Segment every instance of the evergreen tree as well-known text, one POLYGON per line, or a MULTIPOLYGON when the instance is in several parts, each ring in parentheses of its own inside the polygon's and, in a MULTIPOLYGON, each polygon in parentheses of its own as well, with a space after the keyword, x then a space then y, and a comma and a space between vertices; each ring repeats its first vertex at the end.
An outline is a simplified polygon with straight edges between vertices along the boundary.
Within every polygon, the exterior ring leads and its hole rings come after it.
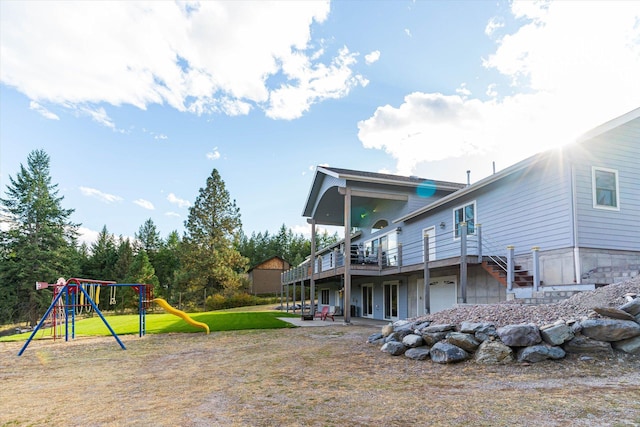
POLYGON ((154 289, 154 294, 160 297, 164 297, 169 303, 174 302, 175 294, 176 274, 180 267, 179 254, 181 242, 178 232, 174 230, 170 233, 165 241, 161 243, 160 248, 155 258, 154 267, 160 285, 154 289))
POLYGON ((69 219, 74 209, 62 209, 62 197, 58 197, 57 184, 52 184, 50 174, 50 157, 42 150, 35 150, 28 155, 26 168, 23 164, 15 178, 10 176, 5 198, 0 198, 0 204, 9 222, 9 229, 0 233, 0 241, 2 261, 0 265, 0 321, 28 320, 32 325, 37 322, 51 302, 51 292, 35 291, 35 281, 55 282, 58 277, 68 277, 78 272, 77 259, 74 255, 78 224, 72 223, 69 219))
POLYGON ((200 295, 210 295, 217 292, 231 294, 243 287, 242 274, 246 272, 248 260, 237 251, 241 235, 241 222, 239 209, 231 199, 224 182, 215 168, 206 182, 206 186, 201 188, 194 204, 190 209, 188 218, 186 222, 181 263, 181 277, 185 284, 192 303, 198 301, 200 295))
POLYGON ((116 281, 116 266, 118 255, 114 236, 109 233, 105 224, 99 234, 97 240, 91 246, 91 255, 87 264, 87 272, 90 279, 103 280, 109 280, 116 281))
POLYGON ((146 252, 152 264, 155 256, 161 246, 162 240, 156 226, 150 217, 139 229, 135 236, 137 241, 146 252))
POLYGON ((134 252, 131 244, 129 238, 125 239, 120 235, 117 251, 117 259, 114 265, 114 271, 113 280, 119 282, 123 282, 127 281, 132 264, 134 260, 134 252))

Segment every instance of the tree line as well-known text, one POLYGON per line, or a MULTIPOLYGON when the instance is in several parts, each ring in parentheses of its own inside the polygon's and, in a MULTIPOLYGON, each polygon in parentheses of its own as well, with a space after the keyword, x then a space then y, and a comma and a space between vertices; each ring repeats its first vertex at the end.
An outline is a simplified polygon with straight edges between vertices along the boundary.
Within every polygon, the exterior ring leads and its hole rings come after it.
MULTIPOLYGON (((70 220, 75 209, 63 208, 63 199, 50 175, 50 158, 44 150, 35 150, 28 154, 26 165, 21 165, 15 177, 10 176, 4 197, 0 197, 0 219, 4 226, 0 231, 0 324, 25 322, 35 325, 52 301, 52 290, 35 290, 35 281, 55 283, 57 279, 74 277, 116 281, 120 283, 142 283, 154 285, 154 294, 185 310, 207 309, 207 299, 221 295, 229 297, 248 292, 249 287, 246 272, 252 266, 277 255, 296 266, 310 255, 310 240, 282 225, 277 234, 272 235, 267 231, 247 236, 243 233, 240 211, 231 197, 218 171, 214 168, 190 209, 182 236, 176 229, 163 238, 151 218, 141 225, 133 238, 112 235, 105 224, 94 243, 88 244, 78 242, 78 225, 70 220)), ((130 287, 112 287, 108 296, 105 288, 99 300, 99 309, 123 311, 133 308, 138 301, 130 287)), ((317 236, 320 248, 338 241, 338 235, 325 233, 317 236)))

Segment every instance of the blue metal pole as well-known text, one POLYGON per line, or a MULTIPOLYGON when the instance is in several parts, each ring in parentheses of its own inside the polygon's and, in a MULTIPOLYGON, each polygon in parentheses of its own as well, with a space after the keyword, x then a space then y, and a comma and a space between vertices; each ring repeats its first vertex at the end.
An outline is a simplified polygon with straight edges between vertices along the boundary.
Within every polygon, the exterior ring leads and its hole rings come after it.
POLYGON ((142 337, 144 334, 144 317, 143 296, 145 286, 141 284, 138 288, 139 292, 139 337, 142 337))
POLYGON ((68 283, 63 290, 66 290, 65 295, 65 304, 64 308, 65 322, 65 341, 68 341, 68 337, 69 333, 68 328, 68 318, 69 296, 68 283))
MULTIPOLYGON (((75 320, 76 310, 79 303, 79 294, 77 290, 76 292, 72 299, 73 303, 70 309, 71 309, 72 322, 71 323, 71 331, 72 329, 71 335, 72 339, 75 339, 75 320)), ((78 285, 77 287, 78 289, 82 286, 78 285)))
MULTIPOLYGON (((17 356, 21 356, 37 332, 42 326, 52 310, 55 306, 55 305, 62 296, 64 291, 60 291, 62 292, 58 293, 40 321, 27 340, 19 352, 17 356)), ((68 285, 65 286, 64 290, 68 285)))
POLYGON ((101 312, 93 300, 85 290, 81 288, 87 299, 88 300, 95 311, 100 317, 105 325, 106 325, 112 335, 124 351, 126 348, 122 342, 114 331, 106 320, 101 312))

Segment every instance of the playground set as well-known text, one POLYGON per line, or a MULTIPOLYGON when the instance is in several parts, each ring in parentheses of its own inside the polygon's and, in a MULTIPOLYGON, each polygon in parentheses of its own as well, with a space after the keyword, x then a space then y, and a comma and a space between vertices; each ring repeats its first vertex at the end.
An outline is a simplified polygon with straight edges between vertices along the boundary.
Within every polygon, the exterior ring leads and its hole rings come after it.
POLYGON ((116 291, 118 287, 130 287, 135 291, 138 297, 139 333, 140 338, 146 334, 146 313, 151 303, 155 302, 168 312, 182 318, 190 324, 205 329, 208 335, 209 329, 207 324, 193 320, 189 315, 171 306, 163 298, 153 298, 153 284, 122 284, 112 281, 72 278, 66 280, 60 277, 54 285, 44 282, 36 282, 36 290, 53 288, 53 298, 49 307, 17 355, 21 356, 35 335, 43 326, 50 324, 54 340, 62 336, 63 328, 65 341, 75 338, 75 317, 85 312, 89 314, 92 310, 98 315, 122 349, 126 351, 126 348, 116 333, 110 325, 98 307, 101 289, 107 287, 110 293, 109 305, 116 305, 116 291))

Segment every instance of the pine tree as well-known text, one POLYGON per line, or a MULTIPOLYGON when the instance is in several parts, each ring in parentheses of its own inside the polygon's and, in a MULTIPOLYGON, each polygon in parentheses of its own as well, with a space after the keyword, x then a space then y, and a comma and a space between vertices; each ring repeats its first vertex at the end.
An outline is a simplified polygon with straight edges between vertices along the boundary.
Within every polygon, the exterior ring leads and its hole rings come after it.
POLYGON ((167 237, 166 241, 161 242, 160 248, 153 263, 157 277, 160 285, 154 289, 154 294, 160 297, 163 297, 170 302, 174 302, 175 292, 175 277, 180 265, 179 254, 181 246, 181 241, 178 232, 174 230, 167 237))
POLYGON ((103 280, 112 280, 117 281, 116 272, 116 266, 118 255, 114 236, 108 232, 106 224, 99 234, 97 239, 91 246, 91 255, 87 263, 87 271, 90 279, 103 280))
POLYGON ((240 213, 235 201, 231 199, 224 182, 215 168, 206 182, 206 187, 200 189, 199 194, 194 204, 190 209, 188 218, 186 222, 181 264, 182 278, 189 293, 188 297, 193 304, 198 300, 200 295, 210 295, 217 292, 232 294, 243 286, 242 275, 246 270, 248 261, 237 249, 242 235, 240 213))
POLYGON ((28 155, 26 168, 23 164, 15 178, 10 176, 5 198, 0 198, 0 204, 9 223, 9 229, 2 232, 0 241, 2 261, 0 265, 0 321, 28 320, 32 325, 36 323, 50 303, 51 293, 35 290, 35 281, 46 281, 53 282, 58 278, 75 274, 78 265, 75 248, 78 224, 73 223, 68 219, 74 210, 61 208, 64 197, 58 197, 57 184, 52 184, 50 174, 50 157, 42 150, 35 150, 28 155))

